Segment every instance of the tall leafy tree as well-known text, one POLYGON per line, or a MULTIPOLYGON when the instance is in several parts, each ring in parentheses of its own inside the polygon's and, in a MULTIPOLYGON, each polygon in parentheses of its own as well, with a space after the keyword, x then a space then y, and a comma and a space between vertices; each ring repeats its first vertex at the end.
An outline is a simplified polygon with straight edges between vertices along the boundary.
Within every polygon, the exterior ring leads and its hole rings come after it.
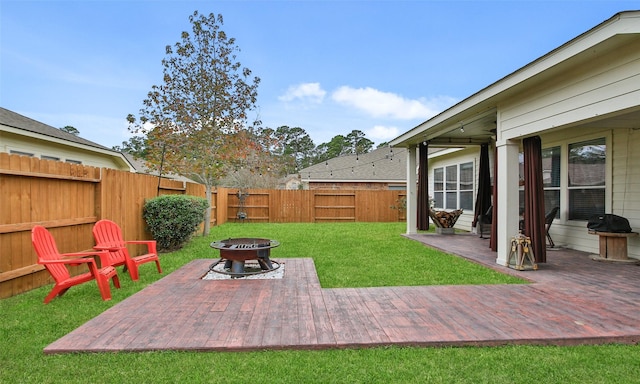
POLYGON ((146 156, 147 149, 146 148, 146 137, 136 135, 131 137, 128 141, 123 141, 121 146, 113 146, 112 149, 121 152, 126 152, 132 154, 134 157, 144 159, 146 156))
POLYGON ((349 144, 351 148, 349 153, 359 154, 366 153, 370 152, 374 144, 375 143, 365 137, 365 133, 359 130, 352 130, 352 132, 347 135, 345 139, 349 144))
POLYGON ((337 135, 332 138, 330 142, 321 144, 316 147, 316 157, 314 162, 317 163, 324 162, 332 158, 340 156, 344 154, 350 153, 349 146, 345 136, 341 135, 337 135))
POLYGON ((79 136, 80 133, 79 130, 72 126, 67 125, 67 126, 58 129, 62 130, 60 131, 66 132, 75 136, 79 136))
POLYGON ((370 152, 373 147, 374 142, 366 138, 364 132, 358 130, 354 130, 346 136, 341 135, 337 135, 332 138, 330 142, 321 144, 316 147, 314 152, 313 163, 320 163, 336 157, 348 154, 361 154, 370 152))
MULTIPOLYGON (((180 41, 166 48, 166 56, 163 60, 163 83, 152 87, 145 100, 137 118, 131 114, 127 117, 132 132, 145 134, 147 138, 147 161, 149 166, 154 166, 163 170, 188 176, 205 186, 206 197, 210 202, 213 189, 231 168, 228 164, 251 153, 254 148, 251 134, 247 132, 260 123, 248 124, 248 113, 255 108, 259 78, 253 77, 250 70, 242 66, 236 57, 239 50, 234 38, 230 38, 222 29, 223 15, 201 15, 196 11, 189 18, 192 28, 191 32, 182 32, 180 41)), ((204 234, 208 234, 211 212, 210 207, 206 212, 204 234)))
POLYGON ((309 134, 303 129, 299 127, 295 127, 291 128, 287 126, 281 126, 276 129, 275 136, 280 144, 281 153, 278 153, 286 158, 291 159, 287 172, 292 174, 297 169, 303 168, 311 165, 311 160, 315 145, 309 134))

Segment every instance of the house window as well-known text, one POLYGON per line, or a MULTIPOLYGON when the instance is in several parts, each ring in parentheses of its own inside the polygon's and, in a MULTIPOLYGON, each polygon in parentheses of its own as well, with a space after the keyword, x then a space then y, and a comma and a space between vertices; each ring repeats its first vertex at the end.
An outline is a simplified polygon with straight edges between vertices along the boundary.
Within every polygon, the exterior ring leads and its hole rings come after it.
POLYGON ((41 159, 44 160, 48 160, 59 161, 60 159, 61 158, 51 156, 43 155, 41 155, 41 159))
MULTIPOLYGON (((544 207, 545 213, 556 207, 560 207, 561 181, 560 173, 561 171, 561 146, 555 146, 553 147, 545 148, 541 150, 543 185, 544 207)), ((522 217, 525 211, 524 192, 525 187, 524 180, 524 152, 519 153, 519 213, 522 217)), ((556 218, 561 217, 558 211, 556 218)))
POLYGON ((445 186, 445 207, 443 208, 456 209, 457 207, 457 189, 458 185, 457 181, 458 177, 457 172, 457 165, 452 165, 445 168, 445 177, 446 181, 445 186))
POLYGON ((78 160, 68 159, 66 159, 67 164, 68 163, 75 164, 82 164, 82 162, 78 160))
MULTIPOLYGON (((556 207, 560 207, 561 179, 560 175, 561 167, 561 147, 558 146, 542 149, 542 163, 543 181, 544 195, 545 213, 556 207)), ((556 218, 560 218, 560 212, 558 211, 556 218)))
POLYGON ((473 169, 473 162, 469 162, 457 165, 452 165, 445 167, 434 168, 433 181, 434 179, 434 207, 442 209, 458 209, 473 210, 473 182, 474 178, 473 169))
POLYGON ((33 157, 34 155, 35 154, 16 150, 15 150, 10 150, 9 154, 14 154, 24 156, 33 157))
POLYGON ((576 143, 568 145, 568 193, 569 205, 568 220, 588 220, 591 216, 605 213, 605 207, 606 161, 606 144, 604 138, 596 139, 576 143))
POLYGON ((443 196, 444 192, 444 168, 434 168, 434 207, 439 208, 443 208, 444 206, 443 196))
POLYGON ((474 181, 473 163, 471 162, 460 164, 460 173, 459 194, 460 202, 459 207, 464 210, 473 210, 473 179, 474 181))

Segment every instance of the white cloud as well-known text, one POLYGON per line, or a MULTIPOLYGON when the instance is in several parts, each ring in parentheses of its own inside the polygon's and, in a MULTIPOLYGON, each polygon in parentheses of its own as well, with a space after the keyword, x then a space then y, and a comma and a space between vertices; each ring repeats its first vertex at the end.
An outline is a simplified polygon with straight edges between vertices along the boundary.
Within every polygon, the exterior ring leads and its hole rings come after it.
POLYGON ((363 111, 374 117, 384 117, 407 120, 416 119, 428 119, 452 104, 456 100, 448 97, 439 97, 428 100, 424 99, 414 100, 404 98, 396 94, 388 92, 383 92, 370 87, 362 88, 353 88, 346 86, 342 86, 332 93, 333 100, 341 104, 347 105, 363 111))
POLYGON ((398 127, 377 125, 372 128, 366 131, 366 134, 368 138, 376 142, 382 142, 387 141, 394 138, 398 136, 400 131, 398 127))
POLYGON ((304 83, 292 86, 288 88, 285 94, 279 97, 279 100, 287 102, 298 100, 310 102, 315 103, 321 103, 326 95, 326 91, 321 88, 320 84, 316 82, 317 83, 304 83))

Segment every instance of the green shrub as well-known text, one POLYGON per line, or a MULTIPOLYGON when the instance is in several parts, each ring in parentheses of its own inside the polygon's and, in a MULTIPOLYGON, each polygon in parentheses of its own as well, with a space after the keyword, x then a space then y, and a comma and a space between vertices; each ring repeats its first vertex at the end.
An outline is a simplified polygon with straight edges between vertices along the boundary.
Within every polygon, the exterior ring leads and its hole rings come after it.
POLYGON ((146 201, 143 210, 143 217, 154 239, 156 240, 159 251, 171 251, 181 248, 191 237, 198 227, 203 222, 205 212, 209 205, 206 199, 197 196, 181 195, 163 195, 146 201))

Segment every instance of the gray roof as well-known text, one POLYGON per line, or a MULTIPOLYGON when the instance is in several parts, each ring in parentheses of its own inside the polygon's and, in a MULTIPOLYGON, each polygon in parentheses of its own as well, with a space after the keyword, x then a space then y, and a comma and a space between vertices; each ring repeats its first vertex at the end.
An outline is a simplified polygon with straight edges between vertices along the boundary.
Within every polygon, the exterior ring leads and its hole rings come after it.
POLYGON ((30 132, 47 136, 75 143, 89 146, 118 153, 107 147, 63 131, 19 114, 4 108, 0 107, 0 124, 30 132))
MULTIPOLYGON (((153 176, 159 176, 159 169, 152 169, 148 168, 144 160, 140 159, 129 153, 123 150, 122 154, 132 165, 136 171, 136 173, 152 175, 153 176)), ((197 182, 189 178, 172 173, 163 171, 162 177, 173 180, 193 183, 197 183, 197 182)))
POLYGON ((318 164, 299 170, 302 180, 319 181, 329 180, 332 181, 377 181, 406 182, 406 162, 407 158, 406 149, 402 148, 397 148, 383 147, 364 154, 352 154, 340 156, 318 164))

